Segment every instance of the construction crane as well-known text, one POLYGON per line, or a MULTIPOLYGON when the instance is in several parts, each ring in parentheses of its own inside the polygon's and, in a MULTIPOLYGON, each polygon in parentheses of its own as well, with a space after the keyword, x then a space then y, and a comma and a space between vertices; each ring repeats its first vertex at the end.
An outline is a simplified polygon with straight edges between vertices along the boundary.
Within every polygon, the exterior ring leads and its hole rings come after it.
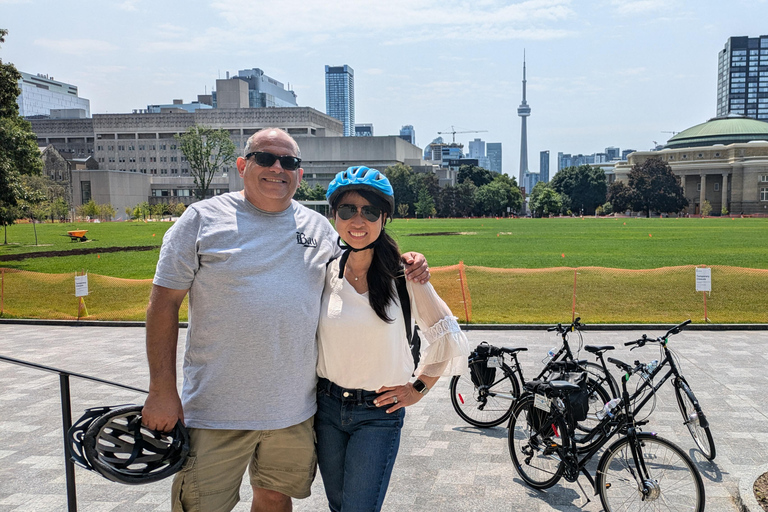
POLYGON ((476 130, 456 131, 454 127, 455 126, 451 126, 451 131, 441 132, 436 132, 441 135, 444 134, 452 134, 452 142, 455 143, 455 134, 460 133, 478 133, 487 132, 487 130, 476 130))
POLYGON ((660 133, 668 133, 672 134, 673 137, 675 135, 681 132, 675 131, 663 131, 660 133))

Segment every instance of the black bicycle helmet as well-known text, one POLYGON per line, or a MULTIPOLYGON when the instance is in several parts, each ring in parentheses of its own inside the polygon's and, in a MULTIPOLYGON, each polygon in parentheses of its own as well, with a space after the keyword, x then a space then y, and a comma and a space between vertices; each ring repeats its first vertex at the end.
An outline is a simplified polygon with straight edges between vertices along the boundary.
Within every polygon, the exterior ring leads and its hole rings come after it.
POLYGON ((68 431, 71 448, 71 456, 72 460, 87 469, 94 470, 111 481, 133 485, 149 483, 164 479, 180 470, 189 452, 189 437, 186 429, 179 421, 172 431, 167 433, 149 429, 141 424, 141 416, 142 406, 134 405, 91 408, 68 431))

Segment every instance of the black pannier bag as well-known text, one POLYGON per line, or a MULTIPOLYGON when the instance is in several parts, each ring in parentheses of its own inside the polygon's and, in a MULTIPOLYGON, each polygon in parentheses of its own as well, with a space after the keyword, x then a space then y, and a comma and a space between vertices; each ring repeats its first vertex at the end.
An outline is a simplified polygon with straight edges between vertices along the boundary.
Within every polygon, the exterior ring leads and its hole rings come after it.
POLYGON ((572 392, 568 396, 567 410, 575 422, 586 420, 589 410, 589 392, 587 386, 587 372, 579 372, 577 373, 566 373, 560 376, 559 380, 565 380, 571 383, 579 386, 580 390, 572 392))
POLYGON ((476 387, 493 385, 496 372, 496 367, 488 367, 488 359, 491 354, 491 346, 486 342, 481 342, 469 356, 469 366, 472 382, 476 387))

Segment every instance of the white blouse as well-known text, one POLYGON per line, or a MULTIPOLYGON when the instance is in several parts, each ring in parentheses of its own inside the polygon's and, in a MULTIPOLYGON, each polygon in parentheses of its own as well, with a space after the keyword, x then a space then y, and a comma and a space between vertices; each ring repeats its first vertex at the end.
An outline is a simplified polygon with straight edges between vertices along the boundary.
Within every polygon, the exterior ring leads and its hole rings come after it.
MULTIPOLYGON (((363 389, 373 391, 383 386, 403 385, 409 381, 413 372, 413 359, 407 341, 402 309, 397 296, 388 309, 388 316, 394 320, 390 324, 379 318, 369 304, 368 293, 359 294, 345 278, 339 279, 339 260, 335 259, 328 265, 317 334, 318 350, 317 374, 345 388, 363 389)), ((468 341, 445 303, 437 294, 430 283, 423 285, 406 281, 411 301, 412 318, 421 329, 421 360, 415 375, 437 376, 461 374, 466 368, 470 350, 468 341)))

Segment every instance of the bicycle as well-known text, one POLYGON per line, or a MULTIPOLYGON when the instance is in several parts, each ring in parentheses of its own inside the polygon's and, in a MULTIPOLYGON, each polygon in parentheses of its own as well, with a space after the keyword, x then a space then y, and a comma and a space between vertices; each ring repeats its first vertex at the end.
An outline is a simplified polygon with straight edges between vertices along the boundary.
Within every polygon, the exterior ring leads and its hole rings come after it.
MULTIPOLYGON (((529 349, 495 347, 483 341, 469 357, 468 370, 463 374, 452 378, 450 384, 451 401, 455 411, 467 423, 480 428, 487 428, 499 425, 506 421, 512 412, 515 401, 520 395, 521 384, 526 382, 521 365, 518 359, 518 353, 529 349), (511 357, 511 366, 505 363, 505 354, 511 357)), ((579 335, 580 342, 578 354, 583 343, 580 330, 584 325, 580 323, 580 318, 576 318, 568 327, 558 324, 547 331, 557 331, 562 339, 562 345, 557 352, 553 354, 535 380, 544 379, 558 372, 582 369, 589 373, 590 406, 594 413, 602 409, 617 388, 612 376, 605 368, 601 353, 614 347, 597 347, 602 366, 585 360, 576 360, 568 340, 569 333, 576 331, 579 335), (564 362, 575 366, 563 366, 564 362), (605 389, 606 384, 611 392, 605 389)), ((579 431, 585 433, 590 432, 596 416, 592 414, 578 425, 579 431)))
POLYGON ((574 428, 578 417, 571 400, 584 390, 581 386, 565 381, 532 381, 524 385, 525 391, 515 405, 508 424, 508 448, 517 473, 526 484, 536 489, 547 489, 563 478, 570 482, 578 482, 579 474, 585 474, 606 512, 641 510, 688 510, 698 512, 704 511, 705 499, 703 482, 697 469, 688 455, 676 445, 652 433, 641 432, 640 427, 648 422, 635 420, 627 385, 630 375, 644 370, 645 365, 639 363, 634 368, 619 360, 607 359, 625 372, 621 380, 622 390, 621 398, 615 408, 607 413, 587 437, 597 437, 597 442, 584 454, 579 454, 574 428), (621 437, 611 443, 599 459, 595 479, 587 472, 586 465, 593 456, 615 436, 621 437))
POLYGON ((643 380, 630 399, 633 403, 647 392, 646 396, 634 407, 635 415, 644 406, 671 377, 678 405, 683 417, 683 422, 697 445, 706 459, 713 460, 716 455, 716 449, 707 418, 687 381, 681 372, 678 357, 668 346, 670 336, 680 333, 686 325, 690 324, 692 320, 688 320, 670 329, 666 334, 653 339, 644 334, 640 339, 624 343, 625 346, 634 346, 631 350, 642 347, 648 343, 659 343, 661 362, 656 365, 645 365, 645 370, 641 373, 643 380), (667 372, 655 386, 653 380, 666 366, 670 367, 667 372))

